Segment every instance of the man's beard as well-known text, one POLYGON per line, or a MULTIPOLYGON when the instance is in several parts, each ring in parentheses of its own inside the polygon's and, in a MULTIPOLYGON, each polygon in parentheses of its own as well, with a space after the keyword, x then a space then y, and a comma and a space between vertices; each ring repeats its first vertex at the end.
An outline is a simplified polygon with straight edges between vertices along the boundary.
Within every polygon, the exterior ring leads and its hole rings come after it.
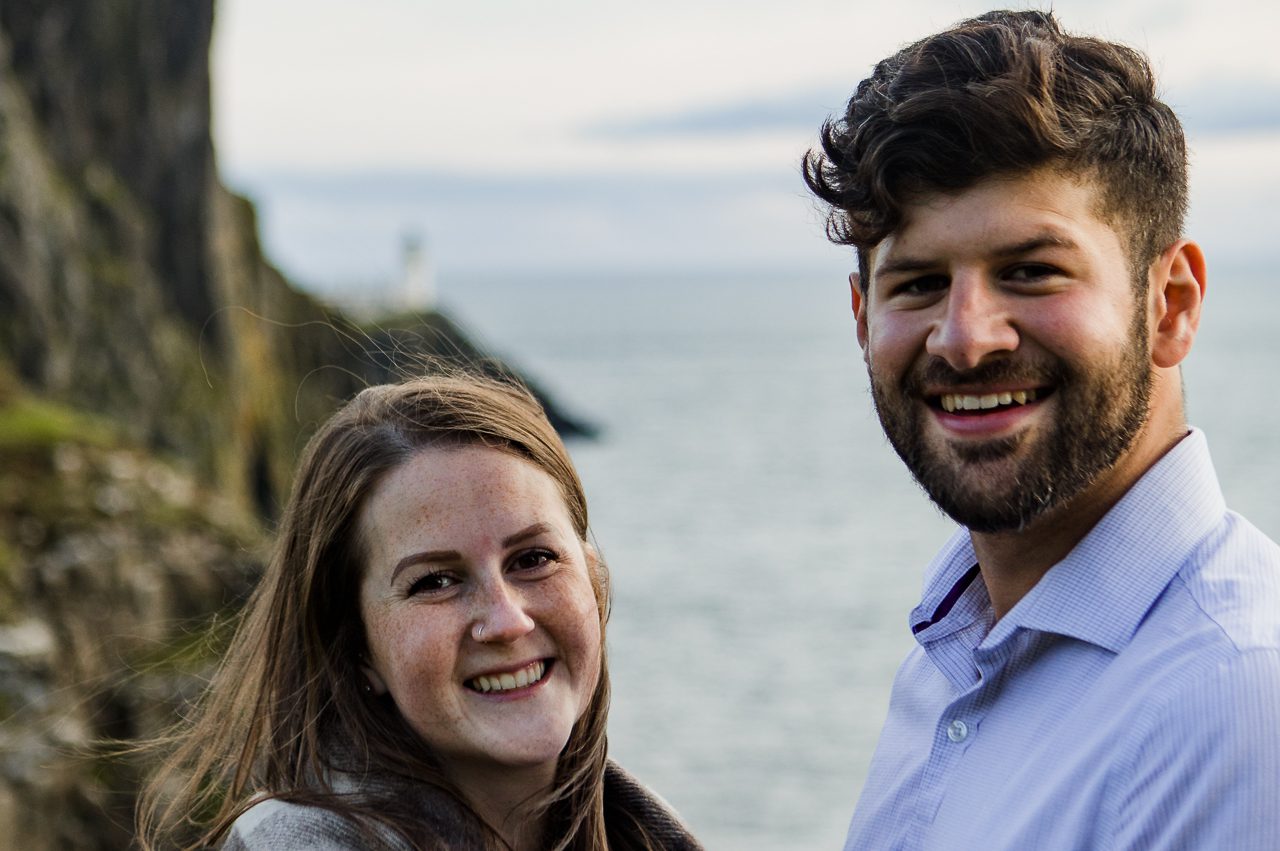
POLYGON ((1147 420, 1152 382, 1144 314, 1138 310, 1131 331, 1133 343, 1108 360, 1074 364, 1058 359, 1042 363, 1000 359, 960 373, 935 357, 912 370, 895 389, 888 386, 871 371, 872 392, 877 412, 890 442, 930 498, 951 518, 973 531, 990 533, 1023 529, 1042 514, 1080 494, 1125 453, 1147 420), (1056 418, 1047 431, 1033 437, 1023 433, 975 443, 929 441, 921 387, 958 386, 965 384, 1052 387, 1056 418), (1023 455, 1011 475, 985 476, 979 465, 1011 457, 1021 450, 1023 455))

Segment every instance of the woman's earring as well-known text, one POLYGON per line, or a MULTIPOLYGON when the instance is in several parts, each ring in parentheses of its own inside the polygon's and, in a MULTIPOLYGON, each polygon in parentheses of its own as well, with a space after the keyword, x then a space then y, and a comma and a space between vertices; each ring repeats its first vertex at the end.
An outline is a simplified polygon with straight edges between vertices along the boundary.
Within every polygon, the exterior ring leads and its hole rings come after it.
POLYGON ((367 695, 372 695, 373 691, 373 686, 368 681, 364 681, 362 688, 363 692, 367 695))

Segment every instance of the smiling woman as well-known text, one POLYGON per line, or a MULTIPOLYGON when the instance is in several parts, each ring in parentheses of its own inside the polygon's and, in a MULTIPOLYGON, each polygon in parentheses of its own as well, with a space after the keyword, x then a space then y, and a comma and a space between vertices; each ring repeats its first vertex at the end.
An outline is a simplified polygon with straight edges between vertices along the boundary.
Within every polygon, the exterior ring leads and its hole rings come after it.
POLYGON ((391 696, 404 720, 447 766, 454 782, 480 807, 496 807, 487 820, 500 825, 512 807, 493 800, 504 789, 513 804, 523 799, 526 789, 551 787, 558 757, 576 721, 586 713, 601 677, 601 626, 592 579, 600 564, 577 534, 555 480, 532 463, 508 452, 482 447, 423 449, 394 470, 375 488, 360 517, 360 536, 369 555, 360 595, 369 653, 363 668, 373 694, 391 696))
POLYGON ((269 568, 247 608, 230 651, 191 722, 173 735, 170 757, 149 788, 138 820, 142 847, 202 847, 221 841, 224 848, 657 849, 699 847, 674 814, 606 757, 605 726, 609 693, 604 647, 609 575, 589 542, 585 495, 565 449, 537 403, 523 389, 472 377, 439 377, 367 389, 323 425, 306 448, 269 568))

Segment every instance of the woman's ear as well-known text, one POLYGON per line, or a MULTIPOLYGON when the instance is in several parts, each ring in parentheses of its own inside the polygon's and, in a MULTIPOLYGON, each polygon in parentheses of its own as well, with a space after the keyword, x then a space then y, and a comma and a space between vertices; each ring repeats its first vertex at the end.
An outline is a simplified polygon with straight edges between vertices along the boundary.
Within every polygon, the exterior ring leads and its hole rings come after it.
POLYGON ((594 545, 588 541, 583 541, 582 544, 591 583, 597 597, 598 608, 601 615, 602 622, 607 619, 611 590, 608 572, 603 561, 594 545))
POLYGON ((388 690, 383 679, 366 656, 361 656, 360 670, 364 680, 362 687, 362 691, 380 696, 386 694, 388 690))
POLYGON ((589 541, 584 540, 582 543, 586 563, 593 576, 603 576, 603 563, 598 551, 594 545, 589 541))
POLYGON ((1149 293, 1152 325, 1150 343, 1152 361, 1157 367, 1170 368, 1178 365, 1190 351, 1198 328, 1205 291, 1206 277, 1206 265, 1203 253, 1197 244, 1189 240, 1180 240, 1167 249, 1153 264, 1149 271, 1149 293))

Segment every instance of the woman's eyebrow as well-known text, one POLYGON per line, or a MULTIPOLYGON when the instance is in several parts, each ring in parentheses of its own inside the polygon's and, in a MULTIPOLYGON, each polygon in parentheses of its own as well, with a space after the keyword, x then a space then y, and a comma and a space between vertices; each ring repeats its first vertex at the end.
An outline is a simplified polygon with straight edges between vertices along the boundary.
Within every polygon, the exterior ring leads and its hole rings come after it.
POLYGON ((548 524, 543 522, 539 522, 529 526, 522 530, 504 539, 502 543, 504 547, 512 546, 539 535, 551 532, 553 528, 548 524))
POLYGON ((397 563, 392 572, 389 582, 393 583, 398 575, 406 568, 413 565, 422 563, 453 562, 460 560, 461 556, 457 551, 445 550, 435 550, 416 553, 404 557, 397 563))
MULTIPOLYGON (((461 560, 461 555, 456 550, 433 550, 409 554, 398 561, 391 574, 389 582, 393 583, 399 574, 408 567, 421 563, 454 562, 461 560)), ((502 546, 509 547, 527 540, 552 531, 552 527, 548 523, 538 522, 527 527, 503 539, 502 546)))

